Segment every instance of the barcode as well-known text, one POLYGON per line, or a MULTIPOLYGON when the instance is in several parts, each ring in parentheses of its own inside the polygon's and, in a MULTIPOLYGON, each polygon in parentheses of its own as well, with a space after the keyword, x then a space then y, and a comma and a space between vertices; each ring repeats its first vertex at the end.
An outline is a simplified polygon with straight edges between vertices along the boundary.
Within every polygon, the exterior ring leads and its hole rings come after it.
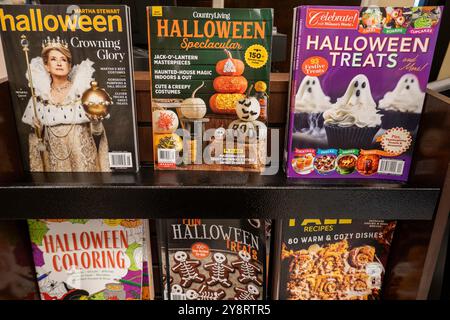
POLYGON ((175 149, 158 149, 158 162, 167 163, 176 163, 176 158, 175 149))
POLYGON ((404 163, 406 163, 402 160, 382 159, 381 159, 379 163, 378 173, 383 174, 402 175, 403 173, 404 167, 404 163))
POLYGON ((179 294, 180 293, 172 293, 170 294, 171 300, 187 300, 186 297, 187 296, 183 293, 179 294))
POLYGON ((109 155, 109 163, 111 168, 131 168, 133 167, 132 160, 132 154, 129 152, 110 152, 109 155))

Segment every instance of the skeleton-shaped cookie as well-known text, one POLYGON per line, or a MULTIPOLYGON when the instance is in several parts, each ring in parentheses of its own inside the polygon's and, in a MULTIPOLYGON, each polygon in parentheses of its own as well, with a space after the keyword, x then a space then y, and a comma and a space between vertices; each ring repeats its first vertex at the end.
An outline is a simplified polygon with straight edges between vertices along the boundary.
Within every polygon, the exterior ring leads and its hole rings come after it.
POLYGON ((242 250, 239 253, 240 260, 232 262, 232 265, 239 270, 240 275, 238 279, 241 283, 246 284, 252 282, 261 287, 262 283, 258 278, 258 274, 263 271, 257 266, 250 262, 251 258, 250 254, 246 251, 242 250))
POLYGON ((295 107, 296 111, 305 112, 313 112, 317 113, 322 112, 326 110, 331 107, 330 97, 325 95, 320 84, 318 77, 305 76, 302 81, 297 92, 295 99, 295 107))
POLYGON ((179 274, 181 278, 181 282, 180 285, 185 288, 191 287, 192 282, 202 282, 205 280, 205 276, 200 274, 197 267, 201 264, 199 260, 190 260, 189 256, 186 252, 182 251, 177 251, 174 256, 174 259, 176 263, 171 269, 174 272, 179 274))
POLYGON ((379 108, 382 109, 398 111, 420 113, 423 105, 423 101, 425 97, 425 93, 421 91, 420 86, 419 80, 414 74, 408 73, 401 77, 393 91, 387 92, 383 98, 379 102, 379 108))
POLYGON ((235 300, 256 300, 259 296, 260 294, 258 288, 254 285, 250 284, 245 287, 247 288, 242 288, 238 287, 233 290, 236 292, 234 299, 235 300))
POLYGON ((234 271, 233 267, 226 264, 227 263, 227 259, 225 255, 219 252, 213 253, 212 261, 204 265, 204 269, 209 271, 210 278, 207 279, 206 282, 209 286, 213 286, 219 283, 224 287, 229 288, 233 284, 228 280, 229 273, 234 271))
POLYGON ((170 299, 173 300, 185 300, 185 294, 183 289, 180 285, 176 284, 175 284, 171 286, 170 291, 170 299))
POLYGON ((210 291, 206 285, 202 285, 199 291, 194 290, 190 289, 186 291, 186 298, 189 300, 220 300, 224 298, 226 294, 225 294, 224 290, 221 289, 216 291, 211 290, 210 291))
POLYGON ((372 97, 369 80, 365 75, 359 74, 352 79, 349 84, 345 93, 342 97, 338 98, 335 107, 343 107, 347 106, 349 107, 354 106, 371 107, 375 108, 376 104, 372 97))

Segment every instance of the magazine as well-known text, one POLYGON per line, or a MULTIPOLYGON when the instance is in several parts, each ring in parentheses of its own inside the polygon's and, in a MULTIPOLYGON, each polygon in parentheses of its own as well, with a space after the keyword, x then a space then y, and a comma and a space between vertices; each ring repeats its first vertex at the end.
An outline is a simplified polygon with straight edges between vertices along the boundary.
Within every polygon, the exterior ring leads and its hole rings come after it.
POLYGON ((129 10, 127 6, 44 5, 33 6, 0 5, 0 27, 12 100, 25 170, 35 172, 92 172, 137 171, 138 167, 132 49, 129 10))
POLYGON ((441 17, 442 7, 361 7, 302 6, 295 9, 294 18, 293 44, 287 148, 285 156, 287 176, 295 178, 368 178, 407 181, 414 145, 416 138, 441 17))
POLYGON ((267 109, 269 105, 268 98, 271 62, 272 9, 227 9, 153 6, 148 8, 149 55, 151 79, 151 100, 155 169, 160 170, 174 170, 263 171, 266 163, 267 155, 267 109))

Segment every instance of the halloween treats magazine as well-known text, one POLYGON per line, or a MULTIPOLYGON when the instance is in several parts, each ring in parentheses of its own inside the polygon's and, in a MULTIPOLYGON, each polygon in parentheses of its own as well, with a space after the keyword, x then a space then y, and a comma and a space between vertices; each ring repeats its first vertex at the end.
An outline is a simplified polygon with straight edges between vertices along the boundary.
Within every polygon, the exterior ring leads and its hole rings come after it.
POLYGON ((273 298, 283 300, 369 300, 380 299, 386 265, 396 225, 396 221, 372 220, 332 219, 320 219, 312 218, 300 219, 296 218, 283 220, 278 223, 276 234, 276 243, 280 246, 276 248, 274 269, 273 298))
POLYGON ((268 241, 266 230, 269 226, 264 220, 256 219, 229 219, 225 220, 211 219, 165 219, 159 221, 159 241, 163 297, 167 300, 262 300, 266 298, 267 257, 266 252, 268 241))
POLYGON ((0 25, 9 82, 24 166, 26 171, 41 172, 81 172, 138 171, 138 166, 132 53, 129 8, 125 6, 93 6, 45 5, 33 6, 0 5, 0 25))
POLYGON ((28 221, 37 281, 42 300, 149 300, 154 298, 153 278, 152 274, 148 220, 136 219, 33 219, 28 221))
POLYGON ((210 170, 263 171, 266 161, 267 139, 267 117, 272 31, 272 9, 225 9, 153 6, 147 8, 151 83, 151 96, 154 160, 156 169, 210 170))
POLYGON ((285 160, 287 176, 297 178, 372 178, 407 181, 413 149, 416 138, 441 17, 442 7, 339 7, 301 6, 294 10, 293 43, 290 88, 290 101, 285 160))

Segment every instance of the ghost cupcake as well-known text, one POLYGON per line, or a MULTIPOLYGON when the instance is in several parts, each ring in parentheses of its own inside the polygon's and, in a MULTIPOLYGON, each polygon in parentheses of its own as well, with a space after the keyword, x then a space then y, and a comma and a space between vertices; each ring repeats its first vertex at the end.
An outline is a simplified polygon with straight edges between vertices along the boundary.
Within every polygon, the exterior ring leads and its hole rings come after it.
POLYGON ((360 149, 369 148, 375 135, 381 126, 381 116, 378 112, 375 102, 372 97, 368 78, 361 74, 354 77, 351 81, 343 97, 337 99, 337 101, 332 108, 324 112, 323 116, 325 129, 329 147, 346 149, 351 148, 356 148, 360 149))
POLYGON ((321 116, 324 111, 331 108, 330 97, 325 95, 321 87, 319 79, 317 77, 305 76, 300 85, 295 98, 295 107, 294 128, 298 131, 306 128, 311 129, 323 127, 323 117, 321 116))
POLYGON ((420 119, 425 93, 421 91, 418 78, 413 74, 408 73, 402 76, 393 91, 387 92, 379 102, 379 109, 383 115, 382 124, 383 129, 389 129, 395 127, 402 127, 413 132, 416 129, 420 119))

